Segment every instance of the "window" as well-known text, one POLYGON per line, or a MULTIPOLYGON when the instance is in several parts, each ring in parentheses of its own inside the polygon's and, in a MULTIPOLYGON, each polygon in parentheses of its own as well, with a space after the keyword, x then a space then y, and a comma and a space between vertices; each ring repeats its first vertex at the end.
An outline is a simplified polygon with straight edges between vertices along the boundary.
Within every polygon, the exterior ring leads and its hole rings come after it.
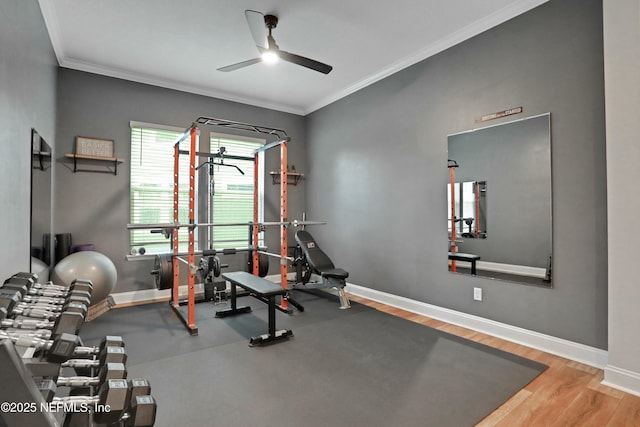
MULTIPOLYGON (((196 207, 198 196, 207 199, 207 217, 195 215, 197 224, 204 222, 220 224, 244 223, 238 226, 207 227, 205 231, 195 232, 197 250, 198 246, 197 237, 203 238, 215 244, 199 245, 217 249, 247 247, 249 234, 248 222, 253 221, 254 151, 266 142, 261 139, 210 133, 210 152, 215 154, 224 146, 223 158, 213 157, 213 165, 203 165, 208 159, 206 155, 197 157, 197 167, 201 168, 196 174, 196 207)), ((131 122, 131 171, 130 188, 131 224, 173 223, 173 201, 174 143, 185 133, 183 129, 137 122, 131 122)), ((131 230, 131 247, 137 249, 143 246, 148 254, 170 252, 170 241, 160 233, 152 233, 148 230, 131 230)), ((181 155, 179 159, 179 223, 188 224, 189 156, 181 155)), ((259 156, 259 221, 263 219, 264 156, 259 156)), ((187 252, 188 228, 180 228, 179 233, 179 252, 187 252)), ((188 137, 181 145, 181 149, 188 150, 190 141, 188 137)), ((263 238, 261 232, 260 245, 263 238)))
MULTIPOLYGON (((209 188, 213 203, 209 203, 208 221, 218 224, 241 223, 247 223, 253 221, 254 187, 254 150, 264 145, 265 141, 260 139, 212 133, 210 139, 210 153, 217 153, 224 147, 223 156, 236 156, 248 158, 244 160, 232 158, 214 158, 215 165, 208 170, 209 188)), ((209 239, 215 249, 248 247, 249 230, 248 225, 239 226, 223 226, 210 228, 209 239)), ((259 214, 259 221, 263 218, 263 205, 264 175, 263 156, 259 156, 259 180, 258 184, 259 214)))
MULTIPOLYGON (((131 165, 130 188, 130 222, 136 224, 173 223, 174 143, 182 136, 184 129, 135 122, 131 122, 131 165)), ((131 230, 131 248, 144 247, 147 253, 165 253, 170 251, 170 239, 165 238, 161 233, 152 233, 148 230, 131 230)), ((180 155, 179 174, 179 223, 188 223, 189 157, 180 155)), ((188 230, 182 227, 179 231, 179 251, 187 251, 188 230)), ((189 138, 180 144, 184 150, 189 148, 189 138)))

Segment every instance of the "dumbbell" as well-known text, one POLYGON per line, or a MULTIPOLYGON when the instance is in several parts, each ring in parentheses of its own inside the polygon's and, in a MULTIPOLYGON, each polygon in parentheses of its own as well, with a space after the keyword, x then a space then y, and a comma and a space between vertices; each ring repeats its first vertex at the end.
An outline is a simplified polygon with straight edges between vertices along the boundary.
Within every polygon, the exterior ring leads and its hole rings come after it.
POLYGON ((63 311, 62 308, 67 305, 74 304, 73 307, 79 307, 81 306, 88 307, 90 303, 90 298, 84 295, 78 295, 72 294, 64 298, 58 297, 37 297, 25 296, 18 290, 10 288, 0 288, 0 307, 4 307, 9 314, 16 308, 25 309, 31 308, 44 309, 50 311, 63 311))
POLYGON ((44 284, 38 283, 38 276, 34 273, 26 273, 22 272, 15 274, 4 282, 10 281, 17 284, 24 284, 31 288, 32 287, 38 289, 52 289, 67 291, 71 287, 82 287, 86 290, 93 290, 93 285, 90 280, 82 279, 75 279, 70 286, 62 285, 57 285, 50 281, 44 284))
POLYGON ((85 396, 61 397, 55 397, 57 386, 53 380, 43 380, 36 383, 40 391, 47 402, 59 402, 101 405, 109 405, 113 415, 107 419, 103 416, 96 417, 94 412, 94 421, 100 423, 114 423, 118 421, 126 426, 142 427, 154 425, 157 408, 156 400, 150 395, 151 388, 147 379, 134 379, 126 381, 127 390, 124 405, 122 401, 124 390, 123 380, 112 379, 103 384, 97 395, 89 398, 85 396), (110 386, 114 382, 118 382, 118 387, 110 386), (120 412, 121 407, 125 408, 120 412), (121 414, 126 410, 126 414, 121 414), (109 388, 108 392, 105 387, 109 388))
POLYGON ((75 279, 69 286, 59 285, 54 284, 53 282, 49 282, 45 284, 36 283, 31 286, 31 289, 42 290, 57 290, 62 291, 79 290, 91 292, 93 291, 93 284, 91 281, 82 279, 75 279))
POLYGON ((39 290, 60 291, 67 292, 72 289, 88 291, 91 292, 93 289, 93 284, 90 280, 78 279, 73 280, 69 286, 63 285, 57 285, 52 282, 42 283, 36 283, 33 279, 21 277, 18 275, 14 275, 4 281, 4 285, 9 285, 24 286, 30 289, 39 290))
POLYGON ((55 405, 64 405, 64 407, 80 405, 80 407, 93 406, 93 419, 96 423, 103 424, 110 424, 118 422, 122 417, 129 406, 131 391, 130 384, 124 379, 108 379, 101 384, 98 393, 94 396, 76 396, 54 397, 57 387, 53 380, 43 380, 37 383, 38 387, 46 401, 55 405))
MULTIPOLYGON (((63 301, 67 301, 65 305, 44 304, 34 303, 36 304, 21 303, 21 295, 19 291, 11 290, 4 290, 0 287, 0 321, 9 316, 21 315, 29 317, 44 318, 49 320, 56 319, 63 311, 81 313, 83 319, 88 310, 89 299, 84 297, 69 297, 63 301)), ((68 333, 72 330, 66 330, 68 333)))
POLYGON ((43 289, 29 286, 25 284, 20 284, 7 282, 0 285, 0 291, 4 293, 16 292, 20 292, 21 301, 26 302, 34 302, 60 304, 73 299, 81 301, 80 298, 90 298, 92 291, 92 287, 76 286, 60 289, 43 289), (49 294, 53 293, 55 295, 37 295, 46 293, 49 294))
POLYGON ((70 359, 62 363, 60 367, 67 367, 83 369, 90 368, 99 368, 108 363, 120 363, 125 364, 127 359, 126 351, 124 347, 116 346, 107 346, 102 349, 100 353, 96 355, 96 359, 70 359))
POLYGON ((20 329, 12 329, 3 329, 2 332, 5 337, 9 337, 17 339, 19 337, 24 336, 42 339, 45 340, 49 340, 52 335, 51 329, 34 329, 30 330, 20 329))
POLYGON ((84 297, 71 297, 67 299, 62 299, 63 304, 42 303, 38 302, 33 303, 21 301, 21 296, 19 292, 11 290, 4 290, 0 287, 0 309, 4 309, 7 315, 23 315, 31 317, 37 317, 42 318, 42 315, 33 316, 25 313, 35 309, 35 312, 44 311, 54 313, 59 313, 65 311, 72 311, 84 314, 88 311, 89 299, 84 297))
POLYGON ((8 278, 4 283, 1 288, 6 289, 11 289, 19 291, 23 297, 28 295, 31 296, 59 297, 66 298, 68 295, 73 294, 80 296, 85 296, 91 298, 92 289, 81 283, 75 285, 73 284, 68 288, 61 289, 51 288, 46 286, 40 287, 32 287, 27 283, 23 283, 23 280, 18 278, 8 278))
POLYGON ((150 427, 154 425, 157 411, 157 404, 154 398, 150 395, 143 395, 132 398, 128 412, 123 418, 124 426, 127 427, 150 427))
POLYGON ((86 308, 84 305, 84 310, 74 311, 72 307, 68 307, 70 310, 58 313, 40 310, 17 310, 17 314, 21 314, 36 317, 32 319, 29 318, 7 319, 7 311, 2 307, 0 307, 0 326, 4 328, 37 329, 51 329, 53 335, 58 335, 64 333, 77 334, 82 326, 85 319, 86 308), (50 322, 48 319, 54 319, 50 322))
POLYGON ((68 360, 74 353, 74 349, 79 345, 79 336, 67 333, 56 335, 51 339, 44 339, 26 335, 20 335, 10 334, 0 330, 0 339, 8 339, 12 340, 15 346, 33 348, 37 350, 46 351, 47 360, 58 363, 68 360))
POLYGON ((100 369, 97 376, 82 376, 60 377, 55 379, 57 386, 63 386, 73 388, 79 388, 93 386, 100 386, 109 379, 126 379, 127 375, 127 371, 125 365, 122 363, 106 363, 100 369))
POLYGON ((59 335, 63 333, 73 334, 77 334, 84 323, 85 319, 83 313, 73 312, 62 312, 52 321, 37 318, 33 319, 27 318, 9 319, 5 319, 0 322, 0 325, 4 328, 11 328, 27 330, 42 329, 51 329, 51 335, 59 335))
POLYGON ((19 272, 15 274, 10 277, 18 277, 23 278, 30 279, 35 283, 37 282, 39 277, 36 273, 28 272, 19 272))
POLYGON ((92 357, 101 353, 103 349, 110 346, 119 347, 125 347, 124 339, 120 336, 105 336, 101 341, 98 346, 79 346, 75 348, 72 357, 76 358, 83 356, 88 357, 92 357))

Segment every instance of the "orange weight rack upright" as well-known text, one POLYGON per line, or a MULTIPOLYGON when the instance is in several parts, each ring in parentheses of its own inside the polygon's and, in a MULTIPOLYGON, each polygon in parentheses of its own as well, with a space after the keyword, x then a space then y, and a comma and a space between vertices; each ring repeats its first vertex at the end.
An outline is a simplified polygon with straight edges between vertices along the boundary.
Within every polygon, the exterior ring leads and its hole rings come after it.
MULTIPOLYGON (((280 207, 280 239, 281 247, 280 251, 281 259, 280 267, 281 285, 288 290, 287 273, 287 197, 287 144, 290 140, 284 130, 215 118, 199 117, 184 133, 180 139, 174 144, 174 193, 173 216, 174 224, 172 237, 173 261, 173 282, 170 305, 185 325, 191 335, 198 335, 198 329, 195 323, 195 273, 193 268, 189 268, 187 283, 187 317, 185 318, 180 308, 179 290, 180 282, 178 231, 180 227, 179 222, 179 156, 184 153, 189 155, 188 237, 187 262, 189 266, 195 266, 195 229, 199 226, 210 226, 214 224, 197 224, 195 220, 195 177, 197 156, 201 154, 210 156, 210 153, 197 153, 197 146, 198 126, 213 126, 273 136, 277 139, 262 146, 254 152, 254 199, 252 239, 253 274, 258 275, 259 269, 259 235, 260 231, 258 182, 259 176, 258 155, 272 148, 279 147, 281 168, 280 207), (180 144, 189 137, 189 148, 188 153, 180 149, 180 144)), ((282 298, 279 306, 280 310, 287 310, 287 300, 282 298)))

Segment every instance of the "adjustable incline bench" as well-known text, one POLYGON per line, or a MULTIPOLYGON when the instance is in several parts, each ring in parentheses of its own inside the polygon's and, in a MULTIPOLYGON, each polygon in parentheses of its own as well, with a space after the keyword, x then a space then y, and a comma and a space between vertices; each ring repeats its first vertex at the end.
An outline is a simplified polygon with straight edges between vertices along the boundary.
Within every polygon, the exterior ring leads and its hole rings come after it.
POLYGON ((313 238, 310 233, 304 230, 300 230, 295 233, 295 239, 303 252, 309 266, 312 272, 321 276, 322 283, 315 284, 309 283, 304 286, 311 288, 334 288, 338 291, 341 309, 346 309, 350 308, 350 302, 344 291, 346 284, 346 279, 350 273, 340 268, 336 268, 330 258, 322 251, 313 238))
POLYGON ((276 331, 275 318, 276 303, 275 298, 279 295, 284 295, 286 291, 281 285, 243 271, 223 273, 221 276, 231 283, 231 309, 216 311, 216 318, 220 318, 250 312, 252 311, 250 306, 237 307, 237 298, 236 285, 249 291, 250 295, 268 304, 268 333, 250 339, 250 346, 265 344, 283 340, 293 335, 291 330, 280 330, 276 331))

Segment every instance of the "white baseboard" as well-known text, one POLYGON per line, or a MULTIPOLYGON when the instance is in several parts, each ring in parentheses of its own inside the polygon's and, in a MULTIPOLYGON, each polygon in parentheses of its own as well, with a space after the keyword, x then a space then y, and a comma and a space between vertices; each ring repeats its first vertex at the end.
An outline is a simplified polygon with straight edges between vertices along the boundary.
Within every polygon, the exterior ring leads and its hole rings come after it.
MULTIPOLYGON (((613 384, 621 384, 615 388, 626 388, 630 390, 640 390, 640 375, 607 365, 608 355, 607 351, 495 321, 418 301, 349 283, 345 289, 349 293, 405 310, 467 328, 530 347, 605 370, 605 380, 613 384)), ((116 307, 162 301, 168 301, 170 297, 170 290, 148 289, 111 294, 116 307)), ((186 285, 180 292, 181 298, 186 296, 186 285)), ((267 278, 279 280, 279 276, 270 276, 267 278)))
POLYGON ((604 369, 604 379, 601 384, 618 389, 633 395, 640 396, 640 375, 639 373, 616 367, 608 364, 604 369))
POLYGON ((602 369, 607 366, 608 355, 607 351, 555 337, 472 315, 379 291, 349 283, 345 289, 349 293, 391 306, 460 326, 540 350, 572 360, 602 369))
POLYGON ((146 289, 144 290, 130 291, 110 294, 115 303, 114 308, 132 305, 142 304, 154 302, 167 301, 170 299, 170 290, 146 289))
MULTIPOLYGON (((547 272, 544 268, 508 264, 482 261, 476 261, 476 268, 478 270, 517 275, 540 278, 545 279, 547 272)), ((472 264, 471 262, 461 261, 455 261, 457 266, 462 267, 471 268, 472 264)), ((448 264, 451 264, 451 259, 448 264)))
POLYGON ((483 261, 477 261, 477 269, 480 270, 497 272, 518 275, 541 278, 545 278, 547 272, 545 268, 534 267, 519 265, 515 265, 491 262, 483 261))
MULTIPOLYGON (((157 290, 159 289, 145 289, 143 290, 131 291, 111 294, 115 304, 115 308, 126 306, 150 303, 155 302, 169 301, 171 296, 171 289, 157 290)), ((179 298, 188 298, 188 290, 186 285, 180 286, 179 293, 179 298)), ((202 284, 196 284, 194 288, 196 294, 202 294, 203 290, 202 284)))

